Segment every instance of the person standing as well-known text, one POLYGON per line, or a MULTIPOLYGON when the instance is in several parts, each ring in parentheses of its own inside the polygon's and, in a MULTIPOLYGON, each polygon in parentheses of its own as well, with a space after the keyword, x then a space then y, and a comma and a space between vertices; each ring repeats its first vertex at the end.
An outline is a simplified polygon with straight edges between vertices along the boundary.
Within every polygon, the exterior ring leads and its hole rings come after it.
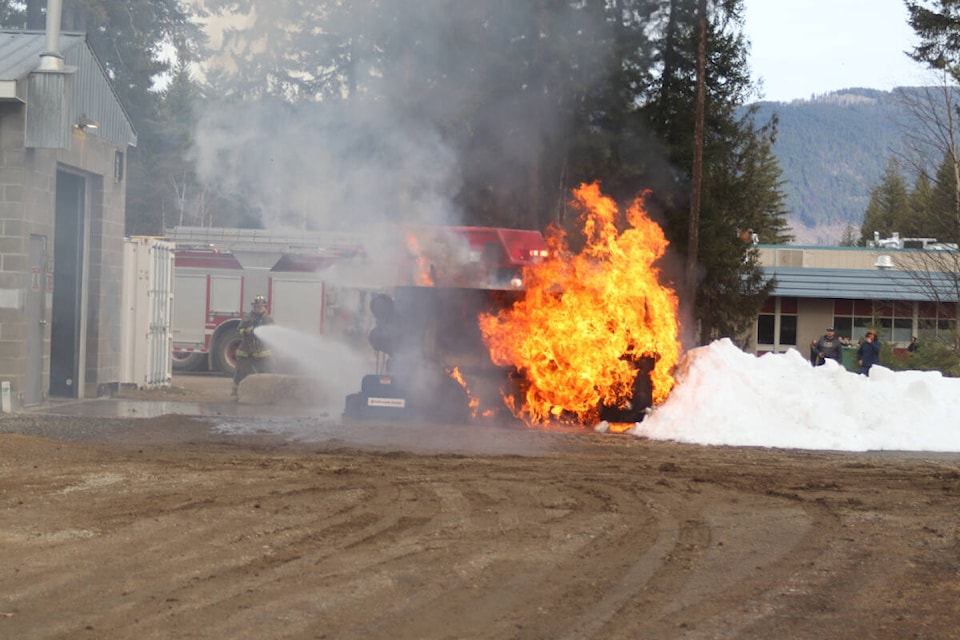
POLYGON ((908 352, 912 353, 917 351, 919 349, 919 345, 917 337, 913 336, 907 348, 908 352))
POLYGON ((869 372, 872 366, 879 362, 879 358, 881 345, 877 338, 876 331, 871 327, 867 332, 857 351, 857 355, 859 367, 858 373, 869 376, 869 372))
POLYGON ((817 340, 812 349, 816 356, 815 366, 823 365, 827 358, 834 359, 837 363, 842 365, 842 351, 843 339, 835 335, 835 328, 829 325, 826 329, 826 333, 817 340))
POLYGON ((240 382, 251 373, 268 373, 271 368, 271 352, 256 335, 255 328, 265 325, 273 324, 273 319, 267 312, 267 302, 265 296, 257 295, 252 302, 252 311, 245 316, 240 325, 239 329, 241 341, 236 351, 236 364, 233 385, 232 396, 237 397, 240 382))

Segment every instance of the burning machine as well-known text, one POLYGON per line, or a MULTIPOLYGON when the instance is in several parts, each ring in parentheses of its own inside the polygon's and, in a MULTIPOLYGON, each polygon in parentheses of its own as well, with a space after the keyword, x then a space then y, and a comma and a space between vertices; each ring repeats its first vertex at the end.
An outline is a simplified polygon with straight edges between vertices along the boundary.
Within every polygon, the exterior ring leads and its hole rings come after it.
POLYGON ((512 370, 494 365, 484 344, 477 320, 482 313, 494 313, 509 306, 522 297, 522 268, 547 256, 547 247, 540 232, 472 227, 420 228, 408 230, 407 242, 411 284, 393 287, 392 293, 373 296, 369 309, 377 321, 368 338, 377 355, 376 370, 363 378, 359 392, 347 396, 344 416, 366 418, 413 418, 453 422, 464 422, 483 407, 502 406, 501 389, 510 384, 512 370))

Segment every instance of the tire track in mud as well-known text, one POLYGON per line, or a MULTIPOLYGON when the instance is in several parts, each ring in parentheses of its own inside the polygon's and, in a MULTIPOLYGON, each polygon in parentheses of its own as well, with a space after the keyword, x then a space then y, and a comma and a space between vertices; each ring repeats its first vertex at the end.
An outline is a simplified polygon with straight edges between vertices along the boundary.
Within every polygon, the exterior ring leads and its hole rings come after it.
MULTIPOLYGON (((185 496, 178 492, 152 503, 151 523, 118 527, 133 546, 121 544, 105 530, 89 553, 96 558, 109 554, 107 547, 128 562, 111 567, 118 586, 125 585, 120 576, 136 569, 128 563, 140 564, 138 580, 174 587, 153 595, 144 607, 113 605, 144 627, 162 626, 172 608, 212 613, 225 606, 238 608, 221 631, 228 634, 241 630, 259 614, 258 602, 292 598, 298 608, 322 614, 323 609, 360 608, 378 613, 356 632, 356 637, 416 633, 435 627, 431 611, 462 607, 464 632, 490 623, 508 633, 534 610, 545 620, 560 615, 589 591, 604 591, 607 548, 634 548, 638 530, 655 521, 660 531, 673 529, 636 503, 636 496, 577 473, 561 481, 517 483, 529 470, 527 464, 505 474, 507 480, 464 481, 456 470, 453 477, 438 469, 416 471, 418 478, 408 479, 400 468, 388 483, 365 486, 365 480, 335 493, 322 487, 302 487, 259 494, 253 481, 233 485, 229 496, 185 496), (290 594, 280 585, 288 572, 300 573, 305 562, 317 567, 316 586, 300 594, 290 594), (283 514, 286 501, 306 499, 323 504, 322 515, 289 519, 283 514), (441 579, 425 582, 416 576, 421 562, 449 567, 441 579), (152 545, 142 546, 143 526, 166 529, 170 534, 152 545), (220 552, 216 573, 198 575, 196 567, 220 552), (485 596, 463 595, 464 584, 479 582, 485 596), (233 513, 238 508, 270 515, 270 527, 247 513, 233 513), (623 513, 639 513, 643 522, 620 522, 623 513), (316 590, 330 589, 318 611, 316 590), (405 584, 417 589, 400 597, 394 593, 405 584), (269 574, 272 584, 260 584, 255 578, 269 574), (271 541, 260 549, 249 548, 262 539, 271 541), (503 548, 496 540, 507 534, 509 544, 503 548), (493 567, 497 583, 483 576, 493 567), (237 585, 224 591, 223 582, 237 585), (409 506, 397 514, 397 504, 409 506), (249 531, 237 538, 236 530, 249 531)), ((73 580, 49 586, 55 590, 80 594, 89 574, 106 567, 81 562, 73 565, 73 580)), ((80 609, 93 605, 91 598, 110 600, 109 590, 86 595, 63 605, 80 609)), ((107 487, 90 486, 84 491, 92 497, 107 487)), ((306 469, 293 467, 285 471, 300 475, 306 469)), ((122 497, 114 506, 126 513, 122 497)), ((274 480, 282 473, 270 468, 274 480)), ((105 620, 93 626, 105 628, 105 620)))
MULTIPOLYGON (((564 481, 521 480, 530 471, 528 463, 512 469, 497 468, 497 478, 486 478, 472 465, 456 460, 431 463, 410 472, 404 462, 381 460, 372 473, 325 474, 310 468, 268 469, 270 484, 284 488, 261 491, 256 467, 232 461, 226 468, 192 462, 185 468, 154 472, 146 482, 130 471, 123 482, 57 494, 57 512, 100 525, 95 537, 81 545, 45 545, 40 554, 54 550, 71 557, 70 573, 42 577, 36 590, 10 590, 6 602, 19 610, 56 596, 66 610, 112 612, 88 617, 89 627, 119 633, 118 611, 148 638, 150 628, 165 628, 172 618, 199 615, 226 621, 207 627, 207 632, 230 634, 256 622, 263 604, 284 600, 289 605, 312 613, 304 618, 312 623, 345 608, 372 612, 355 637, 431 628, 436 607, 465 607, 477 601, 476 588, 492 590, 485 607, 464 618, 464 630, 488 623, 488 615, 499 612, 504 620, 524 617, 543 597, 529 595, 543 590, 563 593, 566 569, 556 569, 558 558, 572 558, 618 522, 617 511, 626 511, 620 499, 587 483, 570 488, 564 481), (445 568, 428 580, 419 576, 421 565, 445 568), (286 583, 296 575, 303 588, 292 593, 286 583), (190 487, 178 486, 175 477, 181 474, 192 479, 190 487), (95 590, 82 588, 93 580, 102 586, 95 590), (304 499, 316 503, 316 510, 303 508, 304 499), (199 482, 205 468, 213 475, 199 482), (215 613, 235 609, 228 618, 215 613)), ((33 618, 40 637, 70 632, 69 624, 33 618)), ((22 563, 38 568, 39 559, 27 550, 22 563)))
POLYGON ((558 636, 563 628, 553 626, 568 615, 567 610, 578 607, 583 594, 601 589, 606 570, 604 557, 609 550, 619 548, 629 530, 639 533, 643 527, 630 525, 636 516, 636 508, 625 509, 617 497, 584 482, 577 476, 576 482, 552 483, 546 488, 537 482, 505 483, 502 491, 495 492, 497 481, 484 484, 486 499, 472 503, 463 509, 471 513, 469 528, 458 535, 459 544, 447 549, 456 577, 416 609, 415 615, 410 615, 410 607, 395 619, 384 621, 383 628, 403 629, 405 637, 414 637, 436 627, 439 621, 434 613, 455 610, 462 612, 455 628, 448 630, 455 636, 469 635, 482 628, 486 637, 509 637, 535 620, 551 638, 558 636), (492 500, 499 505, 494 511, 488 506, 492 500))
MULTIPOLYGON (((780 498, 737 494, 733 500, 727 491, 697 482, 681 489, 676 477, 664 482, 674 491, 661 491, 652 497, 651 510, 658 514, 655 542, 618 581, 612 584, 598 601, 581 614, 564 638, 639 637, 649 638, 698 637, 694 629, 699 626, 709 629, 706 636, 711 638, 736 637, 754 618, 738 613, 735 604, 740 598, 749 601, 769 587, 768 582, 788 565, 803 564, 820 553, 822 543, 837 527, 837 518, 816 508, 813 514, 793 501, 786 503, 780 498), (746 515, 755 521, 759 515, 764 526, 742 527, 738 523, 746 515), (731 635, 724 635, 725 626, 731 635)), ((758 611, 756 616, 765 615, 770 611, 758 611)))
MULTIPOLYGON (((887 465, 845 467, 834 457, 652 445, 630 449, 614 441, 577 437, 546 454, 528 457, 220 447, 139 453, 109 448, 58 451, 56 468, 44 463, 53 445, 39 445, 33 457, 6 458, 0 478, 0 538, 11 561, 0 568, 0 637, 41 638, 318 638, 716 638, 829 637, 858 596, 847 592, 873 593, 892 571, 870 553, 895 531, 924 526, 910 521, 927 504, 943 504, 927 528, 934 532, 953 515, 960 484, 936 465, 895 476, 887 465), (52 601, 61 613, 50 615, 52 601)), ((948 539, 937 558, 949 555, 948 539)))

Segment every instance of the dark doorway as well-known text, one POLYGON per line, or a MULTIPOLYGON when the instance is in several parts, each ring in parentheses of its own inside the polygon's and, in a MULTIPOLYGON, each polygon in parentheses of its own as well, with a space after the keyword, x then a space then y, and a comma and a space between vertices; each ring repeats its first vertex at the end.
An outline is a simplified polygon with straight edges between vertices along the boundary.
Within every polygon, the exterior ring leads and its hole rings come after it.
POLYGON ((79 397, 80 347, 82 308, 82 272, 85 229, 85 181, 82 176, 62 171, 57 171, 54 243, 54 288, 52 300, 51 349, 50 366, 50 396, 79 397))

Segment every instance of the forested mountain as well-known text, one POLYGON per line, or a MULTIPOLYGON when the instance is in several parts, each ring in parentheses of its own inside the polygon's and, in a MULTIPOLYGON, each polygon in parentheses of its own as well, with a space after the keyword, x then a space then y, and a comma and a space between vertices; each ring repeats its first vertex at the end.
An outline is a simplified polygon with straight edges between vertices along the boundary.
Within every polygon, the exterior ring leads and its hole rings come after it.
POLYGON ((788 102, 762 102, 755 105, 757 122, 766 122, 775 113, 779 119, 779 133, 772 148, 782 168, 790 222, 798 243, 837 244, 847 224, 852 224, 858 231, 873 187, 878 183, 891 156, 903 152, 905 135, 915 117, 901 94, 913 94, 921 89, 897 89, 892 92, 855 88, 830 93, 810 99, 788 102))

